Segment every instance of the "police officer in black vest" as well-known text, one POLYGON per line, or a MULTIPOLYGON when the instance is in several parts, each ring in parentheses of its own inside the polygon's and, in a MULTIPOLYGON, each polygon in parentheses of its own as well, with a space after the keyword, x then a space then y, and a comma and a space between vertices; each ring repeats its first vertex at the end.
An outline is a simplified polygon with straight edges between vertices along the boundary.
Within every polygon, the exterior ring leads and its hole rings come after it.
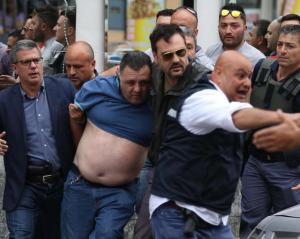
MULTIPOLYGON (((291 189, 300 182, 300 169, 299 164, 300 154, 300 150, 292 150, 284 152, 276 151, 271 153, 257 149, 254 145, 250 145, 250 155, 242 177, 242 213, 240 233, 242 238, 246 237, 250 232, 262 219, 271 214, 289 207, 300 203, 300 191, 295 191, 291 189)), ((283 112, 292 113, 300 111, 300 25, 289 25, 281 28, 277 46, 278 60, 270 59, 260 61, 255 67, 253 77, 253 89, 250 102, 255 107, 265 109, 276 110, 281 109, 283 112)))

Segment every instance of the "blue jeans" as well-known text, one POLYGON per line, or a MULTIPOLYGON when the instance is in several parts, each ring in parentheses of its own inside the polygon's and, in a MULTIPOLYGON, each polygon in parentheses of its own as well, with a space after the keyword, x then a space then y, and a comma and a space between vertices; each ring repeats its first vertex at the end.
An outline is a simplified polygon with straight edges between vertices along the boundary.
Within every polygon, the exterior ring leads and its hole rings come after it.
POLYGON ((251 156, 246 164, 242 177, 242 191, 241 189, 242 197, 242 210, 240 232, 241 238, 246 238, 253 228, 263 219, 271 214, 300 203, 300 191, 295 191, 291 190, 291 187, 297 185, 300 180, 300 167, 290 168, 284 161, 280 162, 263 162, 251 156))
POLYGON ((55 184, 42 185, 40 184, 26 184, 19 203, 16 209, 6 212, 6 218, 8 229, 10 234, 9 238, 12 239, 43 239, 47 238, 51 239, 56 238, 60 238, 60 208, 63 190, 63 180, 55 184))
POLYGON ((136 189, 136 181, 119 187, 108 187, 86 181, 79 173, 77 168, 73 166, 68 175, 65 185, 65 189, 62 206, 61 222, 62 238, 65 239, 77 239, 99 238, 112 239, 123 238, 123 229, 126 224, 134 212, 136 189))
POLYGON ((222 225, 210 228, 203 229, 197 228, 194 232, 192 237, 186 237, 183 231, 184 229, 185 219, 182 211, 176 208, 172 208, 161 205, 154 212, 151 219, 151 223, 153 234, 155 239, 233 239, 233 235, 230 229, 229 225, 224 226, 222 225))

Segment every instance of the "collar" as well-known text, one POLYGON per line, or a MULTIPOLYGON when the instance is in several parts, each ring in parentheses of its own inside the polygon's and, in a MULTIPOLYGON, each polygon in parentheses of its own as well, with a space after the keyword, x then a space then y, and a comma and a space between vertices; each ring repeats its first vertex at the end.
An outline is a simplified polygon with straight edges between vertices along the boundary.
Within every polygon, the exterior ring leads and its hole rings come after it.
POLYGON ((45 84, 44 80, 43 80, 40 87, 40 91, 38 93, 36 97, 32 97, 28 96, 26 92, 22 89, 21 84, 19 84, 20 91, 22 96, 24 97, 22 98, 33 99, 37 98, 40 94, 40 93, 45 91, 45 84))

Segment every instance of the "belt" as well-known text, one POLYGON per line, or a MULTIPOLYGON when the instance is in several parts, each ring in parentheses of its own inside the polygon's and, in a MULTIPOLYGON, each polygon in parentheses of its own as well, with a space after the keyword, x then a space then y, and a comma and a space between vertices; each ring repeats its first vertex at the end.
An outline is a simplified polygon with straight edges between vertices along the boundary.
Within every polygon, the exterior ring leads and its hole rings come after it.
MULTIPOLYGON (((190 226, 188 225, 187 224, 190 224, 192 220, 193 221, 195 230, 196 229, 209 229, 218 227, 207 222, 200 217, 189 209, 183 208, 179 206, 173 201, 169 201, 164 204, 163 205, 163 206, 171 208, 174 208, 179 210, 182 211, 186 220, 186 224, 185 226, 190 226)), ((187 231, 189 231, 188 229, 187 231)))
POLYGON ((58 182, 62 177, 61 178, 61 173, 57 172, 54 173, 42 175, 27 175, 26 179, 30 182, 35 183, 49 184, 58 182))
POLYGON ((52 166, 48 164, 44 164, 46 165, 28 165, 27 169, 27 173, 26 178, 29 182, 36 183, 49 184, 58 182, 62 177, 62 174, 58 171, 52 171, 52 166))

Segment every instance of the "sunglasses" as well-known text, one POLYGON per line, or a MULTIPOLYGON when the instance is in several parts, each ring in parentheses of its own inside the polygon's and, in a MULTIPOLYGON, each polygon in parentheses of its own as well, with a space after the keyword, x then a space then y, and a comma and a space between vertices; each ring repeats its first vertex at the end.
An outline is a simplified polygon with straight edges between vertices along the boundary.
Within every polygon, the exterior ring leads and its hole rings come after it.
POLYGON ((170 52, 165 52, 161 54, 163 59, 163 60, 168 61, 172 59, 175 53, 178 57, 184 57, 186 55, 187 51, 185 48, 183 48, 178 50, 170 52))
POLYGON ((198 22, 198 19, 197 12, 192 8, 184 6, 181 6, 177 8, 176 7, 175 12, 180 9, 184 9, 188 11, 194 16, 195 16, 195 17, 197 20, 198 22))
POLYGON ((15 62, 15 64, 19 63, 24 66, 30 66, 32 62, 36 65, 41 63, 43 59, 41 56, 40 58, 36 58, 23 60, 19 60, 15 62))
POLYGON ((235 10, 230 10, 224 9, 222 10, 221 11, 220 16, 225 17, 229 15, 229 14, 233 17, 235 18, 240 17, 243 13, 241 11, 235 10))

